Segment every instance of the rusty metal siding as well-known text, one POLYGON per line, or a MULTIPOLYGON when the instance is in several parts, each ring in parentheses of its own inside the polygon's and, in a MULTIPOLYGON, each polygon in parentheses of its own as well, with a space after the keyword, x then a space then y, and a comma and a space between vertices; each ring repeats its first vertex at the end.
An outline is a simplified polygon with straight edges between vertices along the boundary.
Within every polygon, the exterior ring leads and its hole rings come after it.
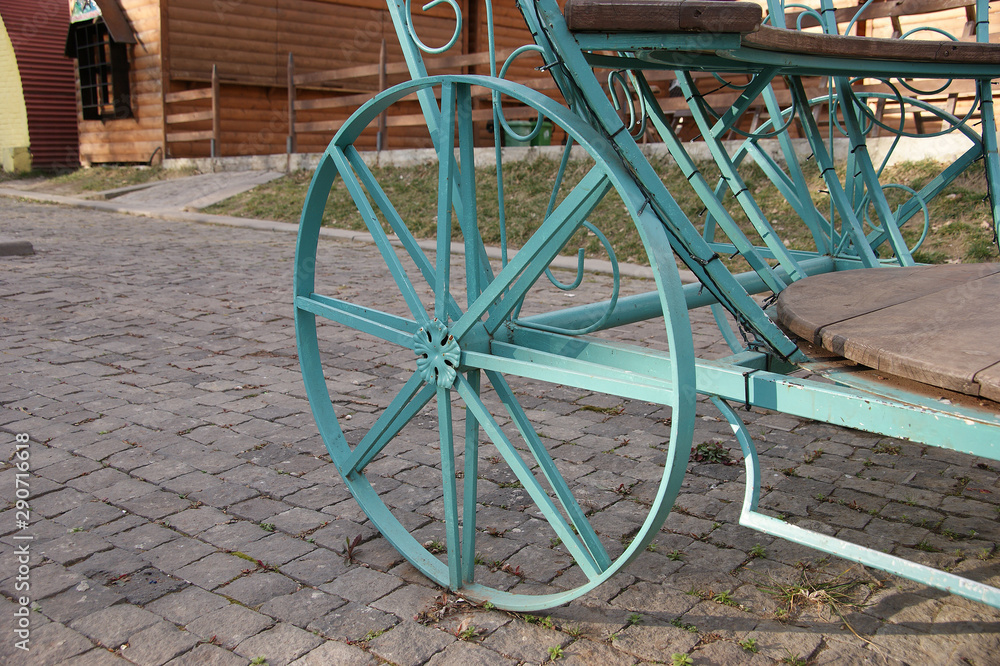
POLYGON ((63 55, 69 22, 68 0, 0 0, 0 11, 13 45, 22 83, 27 114, 33 167, 45 169, 73 167, 79 165, 79 147, 74 62, 63 55))

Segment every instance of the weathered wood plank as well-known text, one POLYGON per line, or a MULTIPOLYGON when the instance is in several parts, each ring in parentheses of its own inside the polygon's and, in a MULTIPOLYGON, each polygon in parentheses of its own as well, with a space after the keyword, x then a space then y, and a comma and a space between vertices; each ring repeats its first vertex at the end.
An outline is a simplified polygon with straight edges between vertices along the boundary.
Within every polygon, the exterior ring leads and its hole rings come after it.
POLYGON ((758 49, 785 53, 827 56, 851 59, 861 59, 891 61, 943 62, 969 64, 1000 64, 1000 44, 983 44, 971 42, 937 41, 909 39, 887 39, 823 34, 773 28, 762 25, 758 31, 743 36, 743 45, 758 49))
POLYGON ((747 33, 756 30, 760 25, 762 18, 761 6, 751 2, 728 2, 689 0, 567 0, 564 11, 569 30, 581 32, 622 32, 663 33, 680 32, 747 33))
POLYGON ((212 88, 205 88, 203 89, 193 89, 169 93, 164 96, 166 103, 171 103, 210 99, 212 96, 212 88))
POLYGON ((980 375, 989 382, 993 380, 1000 357, 997 333, 1000 328, 1000 264, 966 264, 857 270, 814 276, 790 285, 778 298, 778 319, 788 329, 809 341, 844 357, 880 371, 971 395, 981 395, 980 375))

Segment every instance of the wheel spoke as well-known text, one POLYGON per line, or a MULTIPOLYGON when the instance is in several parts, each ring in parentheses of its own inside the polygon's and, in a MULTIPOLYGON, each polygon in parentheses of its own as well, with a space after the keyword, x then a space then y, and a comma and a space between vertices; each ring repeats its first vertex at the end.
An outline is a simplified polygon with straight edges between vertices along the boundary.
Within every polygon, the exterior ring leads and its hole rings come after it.
POLYGON ((541 440, 536 433, 523 409, 517 401, 509 385, 501 374, 487 371, 487 375, 499 398, 506 408, 522 437, 528 445, 535 459, 570 519, 572 524, 576 528, 599 568, 603 570, 610 566, 611 560, 585 515, 556 466, 541 440))
POLYGON ((602 570, 589 551, 578 538, 551 499, 538 482, 516 449, 501 429, 482 401, 462 375, 458 375, 456 388, 469 410, 475 417, 519 481, 528 493, 545 518, 589 579, 593 579, 599 576, 602 570))
POLYGON ((361 306, 355 305, 342 300, 315 294, 307 296, 299 296, 295 298, 295 306, 299 309, 321 316, 329 320, 372 335, 386 341, 405 347, 410 347, 413 336, 419 327, 414 321, 361 306))
POLYGON ((466 275, 468 306, 472 304, 489 282, 494 279, 478 224, 474 145, 475 140, 472 123, 471 88, 462 84, 458 88, 458 108, 460 173, 458 198, 460 205, 456 207, 465 247, 466 275))
POLYGON ((439 428, 444 511, 446 528, 446 541, 448 557, 449 584, 452 589, 459 589, 462 577, 460 532, 457 499, 452 414, 450 398, 452 391, 438 386, 436 390, 437 394, 438 422, 439 428))
POLYGON ((499 327, 541 275, 569 239, 608 192, 613 184, 600 167, 594 167, 567 196, 551 215, 543 222, 529 240, 508 264, 486 288, 452 329, 454 335, 460 340, 486 314, 490 315, 485 325, 488 331, 493 332, 499 327), (493 304, 503 296, 499 304, 493 304))
MULTIPOLYGON (((388 224, 415 266, 429 286, 434 289, 436 283, 433 266, 377 180, 358 152, 353 146, 349 146, 345 153, 349 162, 366 190, 370 194, 375 205, 385 217, 388 224)), ((456 321, 461 314, 461 310, 456 302, 449 295, 449 316, 456 321)))
POLYGON ((434 396, 435 388, 424 383, 419 374, 414 374, 377 420, 370 430, 352 452, 343 466, 344 475, 360 473, 368 463, 376 457, 392 439, 430 400, 434 396))
MULTIPOLYGON (((361 184, 352 170, 348 159, 343 150, 337 148, 331 151, 339 172, 361 215, 375 243, 410 311, 419 323, 425 324, 429 319, 423 305, 383 229, 379 220, 361 184)), ((357 153, 352 145, 346 150, 357 153)))
MULTIPOLYGON (((463 527, 462 574, 463 582, 472 582, 474 578, 476 521, 478 490, 478 474, 479 424, 475 417, 467 411, 465 421, 466 426, 465 441, 465 467, 463 479, 463 527)), ((470 388, 478 397, 480 393, 480 371, 474 370, 468 373, 467 378, 470 388)))
POLYGON ((438 175, 436 273, 436 280, 434 286, 435 302, 434 315, 439 320, 446 323, 448 313, 446 305, 450 296, 450 269, 452 198, 455 184, 454 177, 456 166, 454 158, 455 110, 455 84, 442 86, 441 112, 438 139, 435 143, 437 148, 439 169, 438 175))

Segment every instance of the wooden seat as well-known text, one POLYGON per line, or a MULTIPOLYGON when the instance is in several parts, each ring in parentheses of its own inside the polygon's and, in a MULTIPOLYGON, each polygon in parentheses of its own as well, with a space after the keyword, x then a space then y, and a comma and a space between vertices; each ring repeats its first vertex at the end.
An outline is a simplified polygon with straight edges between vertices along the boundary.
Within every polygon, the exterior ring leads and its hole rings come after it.
POLYGON ((650 33, 696 32, 733 33, 746 34, 759 28, 762 20, 762 11, 759 5, 749 2, 733 2, 725 0, 567 0, 564 9, 564 14, 569 30, 577 32, 627 32, 650 33))
POLYGON ((797 335, 836 354, 879 371, 974 396, 1000 401, 1000 264, 967 264, 855 270, 822 274, 793 283, 781 293, 777 301, 778 322, 797 335))
POLYGON ((890 39, 826 34, 773 28, 768 26, 761 26, 757 31, 744 36, 742 42, 745 47, 791 54, 811 55, 855 59, 971 64, 1000 64, 1000 44, 986 43, 906 39, 890 39))
POLYGON ((567 23, 571 31, 619 33, 626 32, 649 33, 704 32, 743 35, 742 45, 747 48, 790 54, 871 60, 968 64, 1000 64, 1000 44, 940 40, 890 39, 826 34, 774 28, 762 24, 761 7, 753 3, 721 0, 567 0, 564 11, 567 23))

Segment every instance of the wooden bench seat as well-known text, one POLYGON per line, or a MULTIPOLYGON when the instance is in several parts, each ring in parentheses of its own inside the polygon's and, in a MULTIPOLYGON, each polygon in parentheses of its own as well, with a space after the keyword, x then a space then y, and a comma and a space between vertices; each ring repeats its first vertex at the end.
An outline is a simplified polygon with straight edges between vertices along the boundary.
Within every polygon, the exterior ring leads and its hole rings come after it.
POLYGON ((760 5, 748 2, 709 0, 567 0, 563 11, 569 30, 576 32, 626 32, 649 33, 704 32, 747 34, 760 28, 763 14, 760 5))
POLYGON ((787 54, 888 61, 970 64, 1000 64, 1000 44, 952 41, 948 40, 892 39, 836 35, 780 29, 761 24, 762 14, 760 6, 747 2, 731 2, 724 0, 567 0, 564 11, 568 27, 574 32, 635 33, 661 33, 696 32, 742 35, 742 47, 787 54))
POLYGON ((854 270, 816 275, 794 283, 780 293, 777 303, 777 318, 784 327, 807 341, 853 361, 882 372, 969 395, 1000 401, 1000 264, 963 264, 854 270))

